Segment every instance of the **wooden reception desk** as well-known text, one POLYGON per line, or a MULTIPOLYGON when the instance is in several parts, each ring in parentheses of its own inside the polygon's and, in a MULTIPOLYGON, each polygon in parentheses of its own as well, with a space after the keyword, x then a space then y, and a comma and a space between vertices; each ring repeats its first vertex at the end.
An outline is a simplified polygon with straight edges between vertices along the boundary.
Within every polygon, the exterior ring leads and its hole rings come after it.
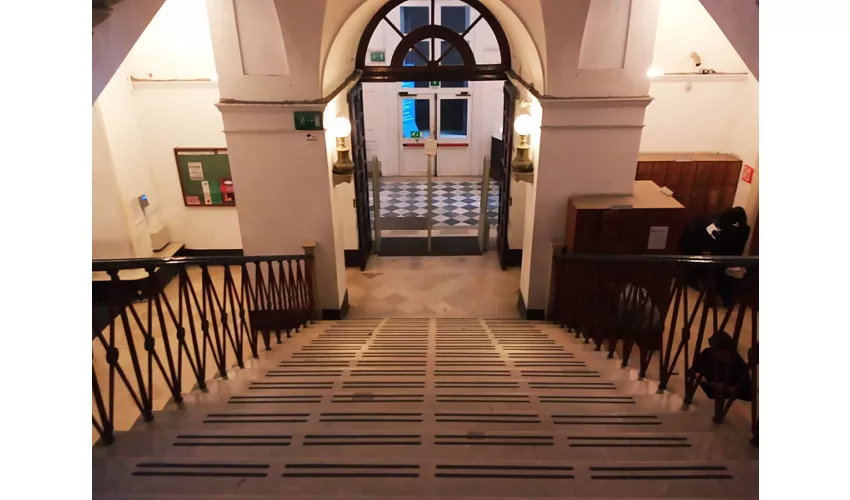
POLYGON ((571 197, 568 203, 565 244, 568 251, 578 253, 653 254, 676 254, 680 232, 685 223, 685 207, 673 197, 663 193, 658 185, 652 181, 635 181, 633 195, 592 195, 571 197))

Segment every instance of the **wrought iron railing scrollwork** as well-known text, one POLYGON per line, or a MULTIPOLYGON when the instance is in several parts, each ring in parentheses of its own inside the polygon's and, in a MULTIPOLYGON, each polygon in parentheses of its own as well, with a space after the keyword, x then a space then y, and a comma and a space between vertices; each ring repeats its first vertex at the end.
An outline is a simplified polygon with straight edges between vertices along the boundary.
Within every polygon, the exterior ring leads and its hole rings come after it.
POLYGON ((207 380, 215 377, 228 378, 228 370, 235 366, 243 369, 247 358, 258 358, 261 349, 272 350, 272 335, 278 343, 317 318, 316 311, 314 258, 311 247, 305 246, 306 255, 285 256, 142 259, 93 261, 93 271, 107 273, 109 279, 107 304, 98 305, 109 313, 106 327, 93 325, 93 426, 103 443, 114 442, 117 417, 134 420, 136 415, 120 416, 116 412, 136 408, 145 421, 153 421, 155 397, 160 396, 181 404, 184 394, 192 389, 207 390, 207 380), (141 294, 134 293, 124 275, 144 271, 141 294))
POLYGON ((681 378, 684 402, 690 405, 700 388, 714 403, 713 420, 718 423, 724 420, 735 402, 743 400, 751 403, 750 417, 754 446, 758 444, 758 257, 671 256, 653 255, 594 255, 557 252, 553 265, 553 290, 551 318, 599 350, 606 349, 611 359, 619 349, 623 367, 628 366, 634 347, 638 352, 639 377, 647 377, 655 362, 659 393, 666 391, 678 374, 681 378))

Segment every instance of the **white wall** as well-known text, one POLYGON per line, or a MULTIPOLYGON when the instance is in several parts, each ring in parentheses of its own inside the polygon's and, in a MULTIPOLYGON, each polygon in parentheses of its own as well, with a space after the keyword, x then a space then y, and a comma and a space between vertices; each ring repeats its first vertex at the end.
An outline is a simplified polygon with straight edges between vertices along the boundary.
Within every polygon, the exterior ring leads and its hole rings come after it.
MULTIPOLYGON (((242 249, 237 207, 188 207, 184 205, 173 152, 175 147, 187 147, 222 148, 226 147, 221 115, 215 106, 220 98, 215 84, 179 85, 137 85, 134 95, 139 119, 147 148, 149 165, 158 187, 159 207, 162 215, 172 229, 173 240, 183 242, 189 249, 242 249)), ((235 191, 239 203, 238 185, 235 191)))
POLYGON ((135 256, 118 184, 112 162, 112 157, 99 108, 96 104, 92 108, 92 192, 96 194, 92 198, 92 259, 129 258, 135 256))
MULTIPOLYGON (((221 115, 215 106, 219 99, 205 0, 168 0, 159 11, 104 90, 97 102, 103 116, 104 128, 110 149, 114 175, 120 188, 120 196, 137 257, 151 254, 148 232, 162 224, 170 226, 173 241, 183 242, 189 249, 238 249, 242 247, 236 207, 184 207, 173 149, 179 147, 226 148, 221 115), (151 203, 145 219, 138 206, 137 196, 146 193, 151 203), (131 81, 131 78, 156 81, 131 81), (197 80, 167 82, 163 80, 197 80)), ((101 202, 100 197, 108 195, 97 190, 94 194, 93 206, 101 202)), ((95 157, 94 162, 106 162, 95 157)))
MULTIPOLYGON (((96 102, 101 114, 105 133, 109 146, 112 166, 119 190, 120 201, 130 233, 135 256, 140 257, 150 256, 152 252, 149 236, 150 232, 164 223, 159 211, 160 198, 150 165, 144 138, 138 117, 129 79, 126 60, 118 69, 114 77, 106 86, 96 102), (145 193, 151 201, 146 213, 142 212, 137 198, 145 193)), ((99 193, 94 192, 93 198, 99 197, 99 193)), ((93 234, 93 239, 102 235, 93 234)), ((103 166, 94 169, 102 170, 103 166)), ((93 201, 93 206, 99 203, 93 201)))
MULTIPOLYGON (((702 58, 702 68, 710 68, 720 73, 740 73, 729 75, 671 75, 654 78, 650 88, 650 95, 656 99, 648 108, 641 143, 641 152, 716 152, 737 154, 746 164, 756 167, 758 157, 758 83, 719 27, 698 0, 662 0, 653 66, 666 73, 691 73, 697 70, 690 56, 691 52, 697 52, 702 58)), ((747 206, 751 185, 741 182, 736 196, 735 205, 747 206)))

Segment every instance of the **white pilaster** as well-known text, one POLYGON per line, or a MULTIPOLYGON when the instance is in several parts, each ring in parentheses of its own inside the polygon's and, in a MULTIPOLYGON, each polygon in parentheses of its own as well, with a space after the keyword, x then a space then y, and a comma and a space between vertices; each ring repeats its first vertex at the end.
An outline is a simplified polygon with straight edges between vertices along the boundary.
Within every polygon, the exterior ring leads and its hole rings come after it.
POLYGON ((543 115, 534 183, 528 190, 526 210, 526 235, 523 247, 522 283, 521 292, 528 309, 545 310, 548 304, 553 242, 563 241, 565 235, 567 202, 571 196, 591 194, 628 194, 632 192, 646 106, 651 102, 651 97, 639 98, 602 98, 550 99, 541 101, 543 115))
POLYGON ((325 131, 297 131, 294 126, 294 111, 324 111, 323 105, 301 106, 270 104, 222 104, 217 105, 222 113, 232 174, 237 194, 237 203, 243 247, 246 255, 301 254, 304 241, 316 241, 316 267, 318 274, 319 303, 322 309, 339 309, 342 305, 346 289, 340 225, 336 219, 325 131))

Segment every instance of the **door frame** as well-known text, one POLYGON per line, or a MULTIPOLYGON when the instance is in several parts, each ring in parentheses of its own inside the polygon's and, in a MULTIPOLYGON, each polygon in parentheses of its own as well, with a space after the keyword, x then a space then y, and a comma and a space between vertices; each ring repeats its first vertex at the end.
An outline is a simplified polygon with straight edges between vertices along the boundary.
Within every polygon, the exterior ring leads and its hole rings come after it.
MULTIPOLYGON (((399 177, 419 177, 427 175, 427 169, 409 171, 405 171, 405 153, 412 154, 421 150, 424 146, 424 141, 429 138, 435 137, 437 133, 437 112, 436 105, 437 101, 436 94, 433 90, 421 89, 421 92, 409 92, 401 91, 398 95, 398 112, 396 118, 398 122, 399 136, 398 158, 399 164, 399 177), (405 137, 403 114, 403 108, 402 104, 405 99, 418 100, 428 100, 430 110, 428 136, 417 139, 405 137)), ((436 171, 436 158, 435 160, 435 169, 436 171)), ((434 171, 430 175, 435 175, 434 171)))
MULTIPOLYGON (((351 149, 352 159, 355 165, 354 179, 355 205, 358 237, 357 262, 350 263, 359 266, 361 271, 366 269, 373 246, 373 239, 371 213, 369 199, 369 188, 371 181, 367 166, 367 155, 365 135, 365 120, 362 82, 357 82, 349 91, 347 95, 350 121, 352 125, 351 140, 351 149)), ((380 196, 380 192, 373 195, 380 196)))
POLYGON ((516 250, 510 248, 509 239, 509 230, 510 208, 512 204, 511 189, 512 172, 510 166, 513 153, 513 145, 514 133, 513 128, 516 109, 516 103, 519 93, 517 87, 509 80, 505 80, 503 93, 504 99, 502 138, 502 149, 498 164, 501 171, 499 202, 499 209, 497 243, 497 248, 500 264, 503 270, 512 267, 519 267, 522 263, 522 249, 516 250))
MULTIPOLYGON (((437 142, 438 149, 463 148, 470 157, 472 152, 473 114, 472 109, 473 101, 471 92, 465 91, 458 92, 457 89, 424 89, 414 92, 400 91, 398 98, 398 112, 396 118, 398 122, 399 138, 398 156, 400 177, 416 177, 425 175, 427 171, 411 170, 405 171, 405 153, 413 149, 419 149, 424 147, 424 140, 428 138, 434 138, 437 142), (429 135, 418 140, 411 138, 405 137, 402 102, 406 99, 421 100, 430 100, 429 135), (440 102, 449 99, 462 99, 467 101, 467 113, 466 136, 461 138, 446 138, 442 137, 440 102)), ((438 153, 431 176, 439 177, 439 152, 438 153)), ((462 177, 474 177, 481 174, 474 171, 466 174, 457 174, 462 177)))

